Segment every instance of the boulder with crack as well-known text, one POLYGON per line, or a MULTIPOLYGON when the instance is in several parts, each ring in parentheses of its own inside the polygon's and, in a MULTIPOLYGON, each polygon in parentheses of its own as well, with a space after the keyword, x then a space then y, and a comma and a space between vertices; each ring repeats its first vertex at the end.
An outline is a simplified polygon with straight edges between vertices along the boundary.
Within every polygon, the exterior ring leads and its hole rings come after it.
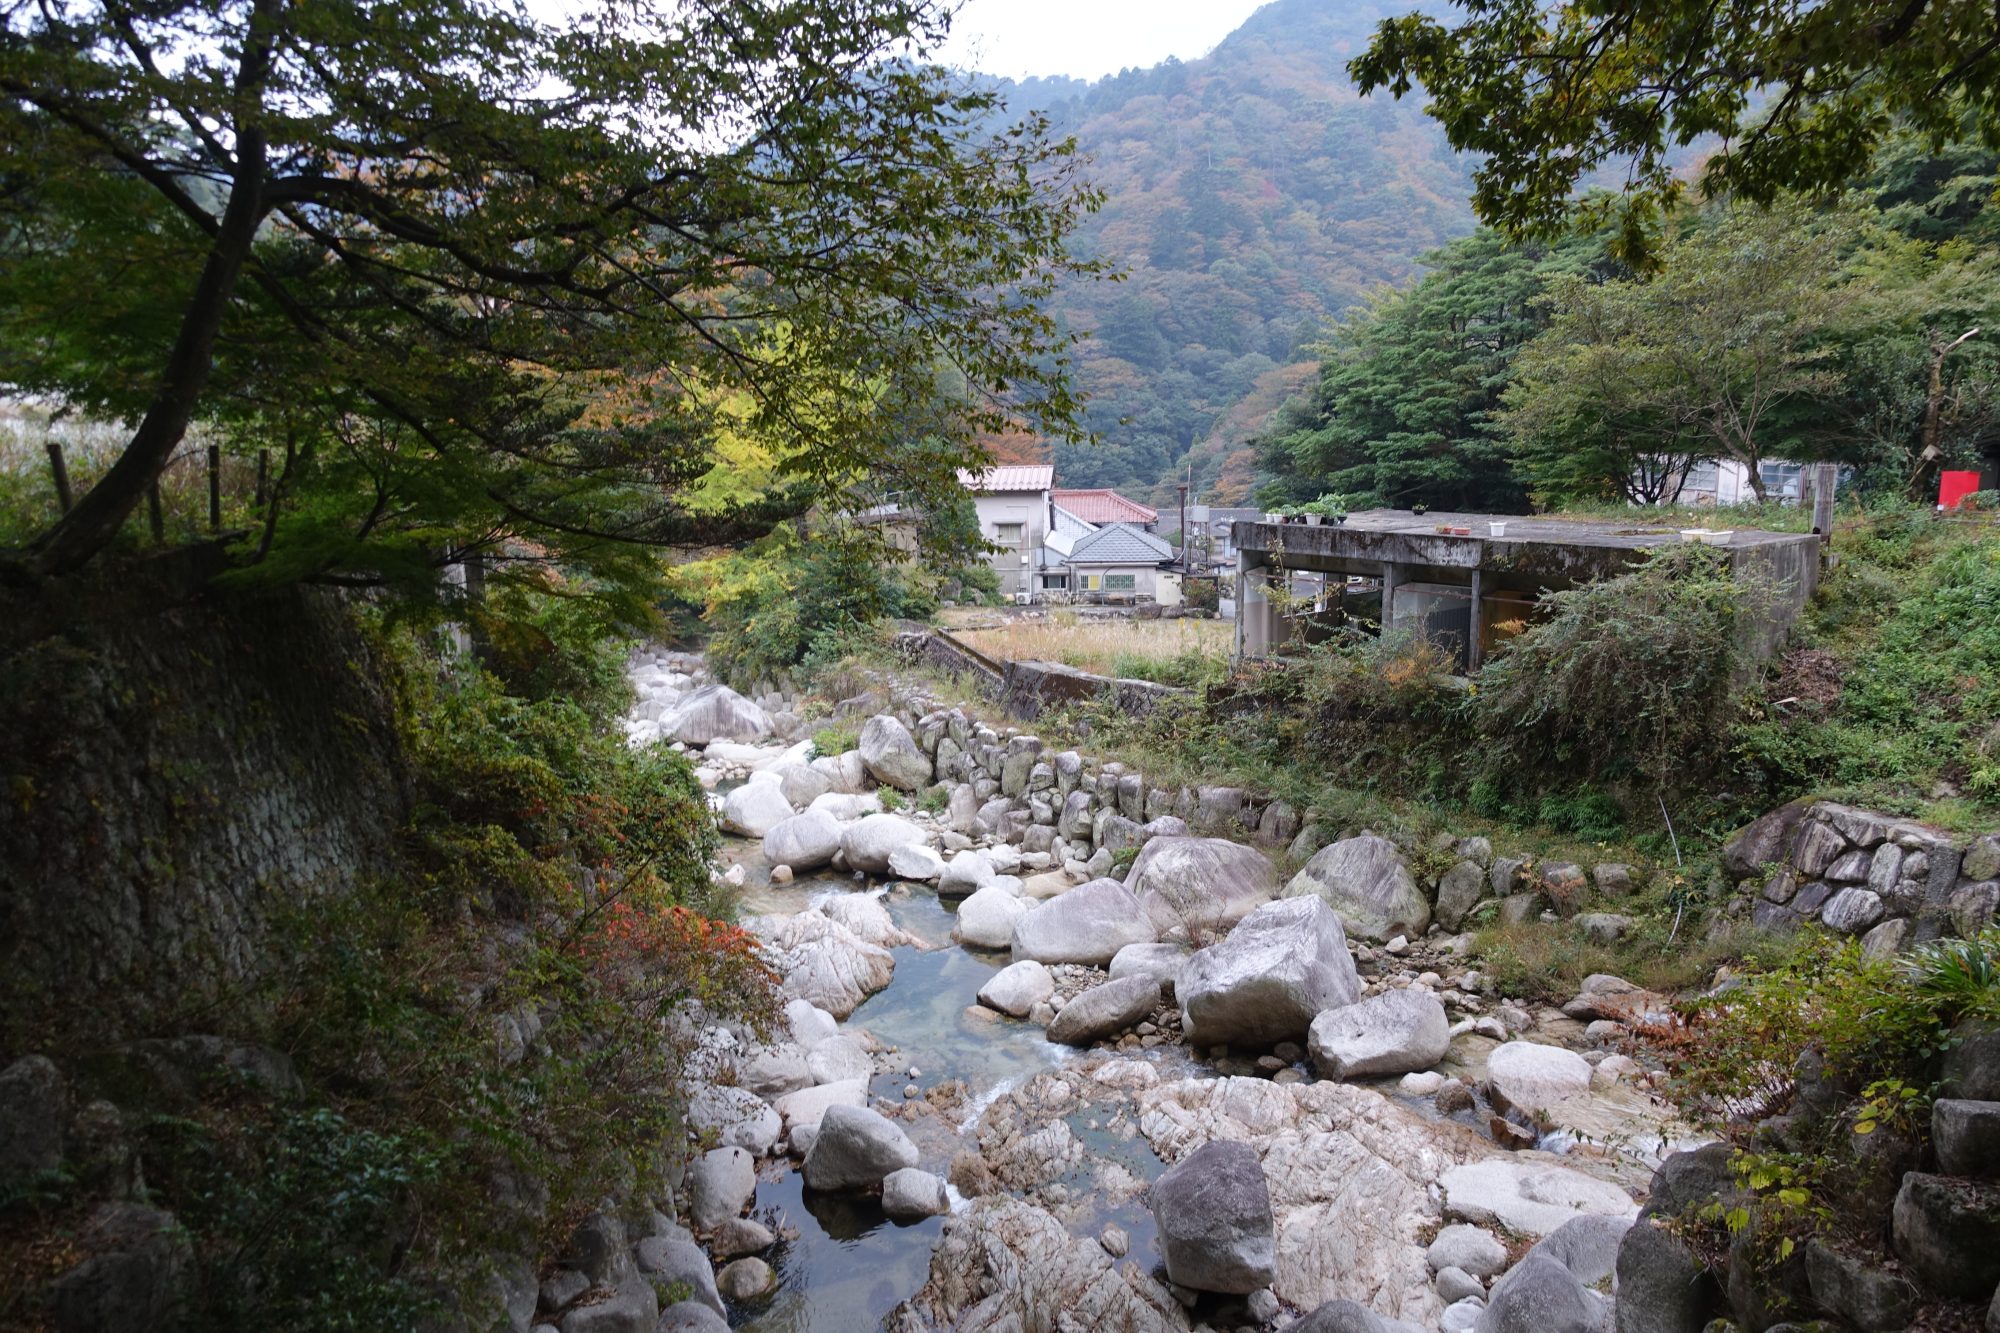
POLYGON ((1261 851, 1223 838, 1156 837, 1145 843, 1126 877, 1126 886, 1139 898, 1155 928, 1162 935, 1180 926, 1197 933, 1232 926, 1276 895, 1280 883, 1277 868, 1261 851))
POLYGON ((1222 1137, 1249 1144, 1260 1155, 1276 1219, 1277 1296, 1296 1308, 1310 1310, 1330 1300, 1350 1299, 1388 1316, 1435 1328, 1444 1306, 1434 1289, 1424 1241, 1439 1219, 1433 1193, 1445 1172, 1495 1156, 1496 1150, 1476 1132, 1450 1122, 1435 1122, 1371 1090, 1335 1082, 1287 1085, 1256 1078, 1228 1077, 1167 1083, 1138 1092, 1140 1130, 1164 1160, 1176 1161, 1203 1144, 1222 1137))
POLYGON ((926 1333, 946 1327, 957 1333, 1056 1333, 1060 1330, 1102 1330, 1107 1333, 1186 1333, 1189 1319, 1167 1288, 1146 1274, 1138 1262, 1115 1260, 1095 1238, 1073 1236, 1054 1216, 1019 1199, 989 1195, 946 1221, 933 1252, 928 1280, 916 1295, 892 1312, 883 1325, 891 1333, 926 1333))
POLYGON ((1268 903, 1249 913, 1225 939, 1193 954, 1183 965, 1175 985, 1189 1043, 1264 1045, 1304 1038, 1318 1014, 1354 1002, 1361 987, 1338 917, 1319 898, 1305 897, 1268 903))
POLYGON ((785 917, 753 917, 747 925, 760 938, 765 958, 781 977, 780 993, 787 999, 802 999, 844 1020, 868 995, 887 987, 894 973, 894 956, 886 947, 866 942, 816 908, 785 917))

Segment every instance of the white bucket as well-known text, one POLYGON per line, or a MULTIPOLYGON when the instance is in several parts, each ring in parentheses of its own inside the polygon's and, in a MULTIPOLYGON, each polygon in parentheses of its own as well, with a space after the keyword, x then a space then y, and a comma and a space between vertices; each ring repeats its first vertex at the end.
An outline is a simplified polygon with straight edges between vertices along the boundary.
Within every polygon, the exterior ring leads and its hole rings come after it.
POLYGON ((1505 521, 1496 521, 1489 524, 1490 535, 1497 537, 1504 536, 1507 525, 1505 521))

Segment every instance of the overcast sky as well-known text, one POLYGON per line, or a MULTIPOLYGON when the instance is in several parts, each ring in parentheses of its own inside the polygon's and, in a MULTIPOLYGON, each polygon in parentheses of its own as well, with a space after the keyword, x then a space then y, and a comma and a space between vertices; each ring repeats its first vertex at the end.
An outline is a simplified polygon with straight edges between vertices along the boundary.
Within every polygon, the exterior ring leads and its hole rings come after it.
POLYGON ((957 19, 950 42, 937 56, 945 63, 1002 76, 1061 75, 1093 80, 1126 67, 1148 67, 1173 56, 1188 61, 1207 52, 1262 4, 1265 0, 967 0, 957 19))

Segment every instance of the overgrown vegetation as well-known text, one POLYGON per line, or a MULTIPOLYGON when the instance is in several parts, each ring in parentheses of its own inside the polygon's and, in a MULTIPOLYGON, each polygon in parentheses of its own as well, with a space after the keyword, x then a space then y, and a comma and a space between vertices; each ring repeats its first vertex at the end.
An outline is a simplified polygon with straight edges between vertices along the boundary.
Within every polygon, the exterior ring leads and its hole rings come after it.
POLYGON ((1903 1174, 1923 1160, 1945 1060, 1966 1024, 2000 1019, 2000 932, 1989 928, 1975 937, 1934 942, 1899 957, 1872 957, 1859 942, 1806 936, 1778 955, 1752 955, 1729 985, 1685 1006, 1686 1027, 1652 1033, 1669 1057, 1673 1093, 1686 1112, 1738 1145, 1732 1163, 1736 1189, 1684 1215, 1676 1227, 1713 1268, 1748 1266, 1775 1309, 1782 1310, 1798 1288, 1780 1272, 1811 1239, 1882 1253, 1888 1240, 1890 1205, 1903 1174))
POLYGON ((992 571, 971 554, 978 542, 976 527, 963 504, 926 521, 928 560, 911 559, 870 531, 841 521, 816 522, 810 529, 785 528, 743 549, 675 568, 668 579, 673 598, 696 612, 708 632, 706 650, 712 669, 741 685, 790 673, 813 660, 839 656, 843 640, 878 622, 895 619, 926 620, 936 613, 948 588, 962 596, 994 581, 992 571))
MULTIPOLYGON (((770 979, 709 875, 717 833, 686 760, 666 750, 629 751, 615 722, 626 701, 619 666, 623 647, 577 603, 561 599, 528 609, 515 636, 495 636, 484 665, 450 651, 440 632, 386 620, 374 628, 392 679, 415 791, 404 875, 295 911, 257 974, 215 1005, 162 1021, 165 1032, 204 1032, 289 1056, 298 1080, 247 1084, 218 1062, 190 1097, 159 1085, 129 1050, 100 1054, 85 1074, 127 1114, 151 1197, 185 1227, 195 1264, 177 1327, 211 1329, 412 1328, 440 1304, 476 1311, 491 1266, 545 1253, 606 1197, 647 1197, 688 1142, 678 1092, 690 1030, 676 1013, 690 1003, 761 1028, 772 1016, 770 979)), ((34 1244, 73 1229, 97 1182, 81 1176, 0 1204, 4 1235, 34 1244)), ((36 1049, 33 1033, 8 1032, 9 1050, 36 1049)))

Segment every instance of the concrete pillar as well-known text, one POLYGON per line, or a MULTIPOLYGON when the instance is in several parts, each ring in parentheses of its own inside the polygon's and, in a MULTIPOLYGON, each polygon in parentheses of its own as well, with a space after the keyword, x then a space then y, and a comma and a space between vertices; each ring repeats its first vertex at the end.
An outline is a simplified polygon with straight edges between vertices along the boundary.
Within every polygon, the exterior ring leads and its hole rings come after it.
POLYGON ((1238 576, 1237 615, 1237 651, 1239 657, 1261 657, 1269 654, 1281 640, 1277 609, 1267 594, 1271 572, 1265 567, 1260 566, 1241 570, 1238 576))
POLYGON ((1393 602, 1395 589, 1401 581, 1401 566, 1394 563, 1384 562, 1381 567, 1381 586, 1382 590, 1381 613, 1381 628, 1385 634, 1394 628, 1393 602))
POLYGON ((1234 577, 1234 615, 1233 652, 1235 657, 1240 660, 1246 655, 1246 610, 1248 582, 1247 573, 1239 556, 1237 572, 1234 577))
POLYGON ((1466 653, 1466 670, 1468 675, 1477 674, 1482 662, 1483 598, 1483 571, 1475 566, 1471 572, 1470 592, 1469 637, 1466 653))

